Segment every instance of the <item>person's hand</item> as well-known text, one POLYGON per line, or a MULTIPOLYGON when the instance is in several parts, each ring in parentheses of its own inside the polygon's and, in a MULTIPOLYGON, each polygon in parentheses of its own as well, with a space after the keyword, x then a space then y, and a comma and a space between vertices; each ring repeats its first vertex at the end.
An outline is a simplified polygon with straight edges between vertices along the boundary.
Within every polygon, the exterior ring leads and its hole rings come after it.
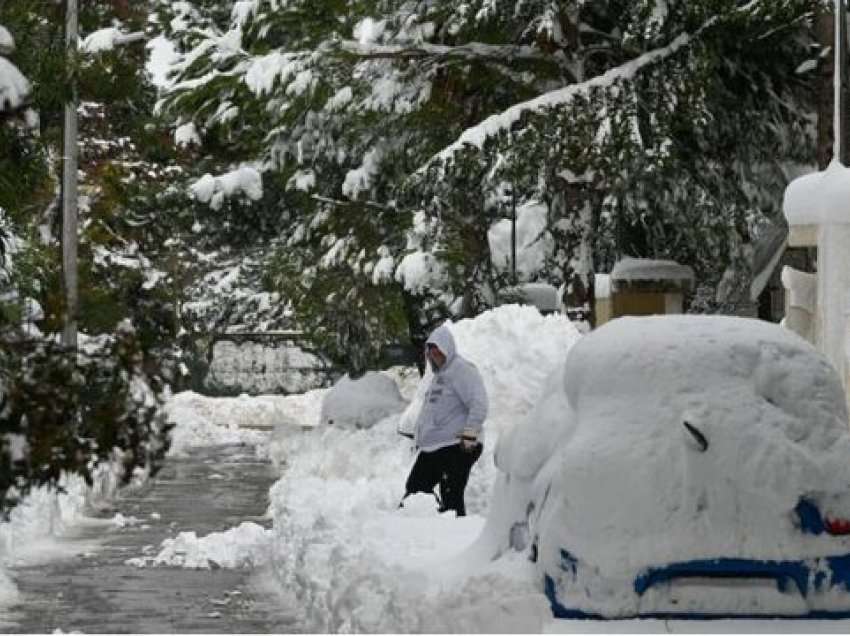
POLYGON ((478 444, 478 433, 472 429, 465 429, 460 436, 462 450, 469 452, 473 450, 478 444))

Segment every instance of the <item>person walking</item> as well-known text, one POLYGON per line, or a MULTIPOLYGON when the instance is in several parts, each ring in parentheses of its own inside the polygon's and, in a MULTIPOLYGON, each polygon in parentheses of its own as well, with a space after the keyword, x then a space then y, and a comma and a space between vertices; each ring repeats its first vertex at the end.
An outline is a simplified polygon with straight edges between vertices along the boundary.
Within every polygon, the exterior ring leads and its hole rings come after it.
POLYGON ((404 498, 416 492, 433 493, 434 485, 439 485, 440 512, 454 510, 457 516, 466 516, 464 493, 472 467, 483 451, 483 426, 488 410, 488 398, 481 375, 475 366, 456 352, 454 338, 446 325, 437 328, 428 338, 425 345, 427 358, 433 373, 420 414, 416 422, 415 443, 419 452, 406 482, 404 498))

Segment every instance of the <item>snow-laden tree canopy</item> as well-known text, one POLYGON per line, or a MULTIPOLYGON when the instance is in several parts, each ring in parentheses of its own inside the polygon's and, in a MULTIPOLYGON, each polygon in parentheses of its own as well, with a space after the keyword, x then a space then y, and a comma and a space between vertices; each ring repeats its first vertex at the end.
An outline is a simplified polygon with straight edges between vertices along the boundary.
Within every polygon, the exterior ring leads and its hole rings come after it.
POLYGON ((223 174, 249 161, 263 171, 265 184, 274 184, 287 230, 279 237, 279 282, 300 306, 345 303, 368 328, 373 288, 403 289, 403 295, 433 294, 450 304, 462 298, 464 312, 485 306, 508 280, 505 263, 492 261, 487 235, 493 225, 525 205, 545 205, 548 224, 540 235, 544 264, 529 278, 561 283, 574 274, 605 270, 621 255, 672 258, 695 267, 700 282, 713 287, 729 264, 745 257, 745 246, 763 223, 777 215, 787 167, 812 157, 809 93, 813 64, 800 64, 817 56, 809 30, 819 2, 808 0, 586 2, 582 0, 450 0, 340 3, 329 0, 244 0, 227 3, 190 2, 162 3, 158 23, 181 52, 158 108, 173 120, 179 139, 218 159, 223 174))

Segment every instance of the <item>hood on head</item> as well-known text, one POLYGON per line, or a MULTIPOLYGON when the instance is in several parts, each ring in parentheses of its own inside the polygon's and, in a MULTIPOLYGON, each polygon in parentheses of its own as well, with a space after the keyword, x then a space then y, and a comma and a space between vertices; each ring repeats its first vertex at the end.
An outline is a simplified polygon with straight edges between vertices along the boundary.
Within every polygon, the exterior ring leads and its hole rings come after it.
POLYGON ((446 325, 442 325, 433 331, 426 341, 426 344, 435 344, 446 357, 447 365, 455 357, 456 351, 454 338, 451 332, 446 325))

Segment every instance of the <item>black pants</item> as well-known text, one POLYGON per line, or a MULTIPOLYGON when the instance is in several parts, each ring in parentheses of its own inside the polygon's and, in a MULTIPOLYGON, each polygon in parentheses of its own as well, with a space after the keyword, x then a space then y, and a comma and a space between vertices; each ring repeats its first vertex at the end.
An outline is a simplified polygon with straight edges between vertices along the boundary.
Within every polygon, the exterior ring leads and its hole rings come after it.
POLYGON ((481 455, 483 448, 482 444, 478 444, 465 451, 460 443, 430 452, 420 451, 406 482, 406 496, 418 492, 433 493, 434 486, 439 484, 439 494, 441 502, 441 511, 454 510, 458 516, 465 516, 464 493, 472 466, 481 455))

